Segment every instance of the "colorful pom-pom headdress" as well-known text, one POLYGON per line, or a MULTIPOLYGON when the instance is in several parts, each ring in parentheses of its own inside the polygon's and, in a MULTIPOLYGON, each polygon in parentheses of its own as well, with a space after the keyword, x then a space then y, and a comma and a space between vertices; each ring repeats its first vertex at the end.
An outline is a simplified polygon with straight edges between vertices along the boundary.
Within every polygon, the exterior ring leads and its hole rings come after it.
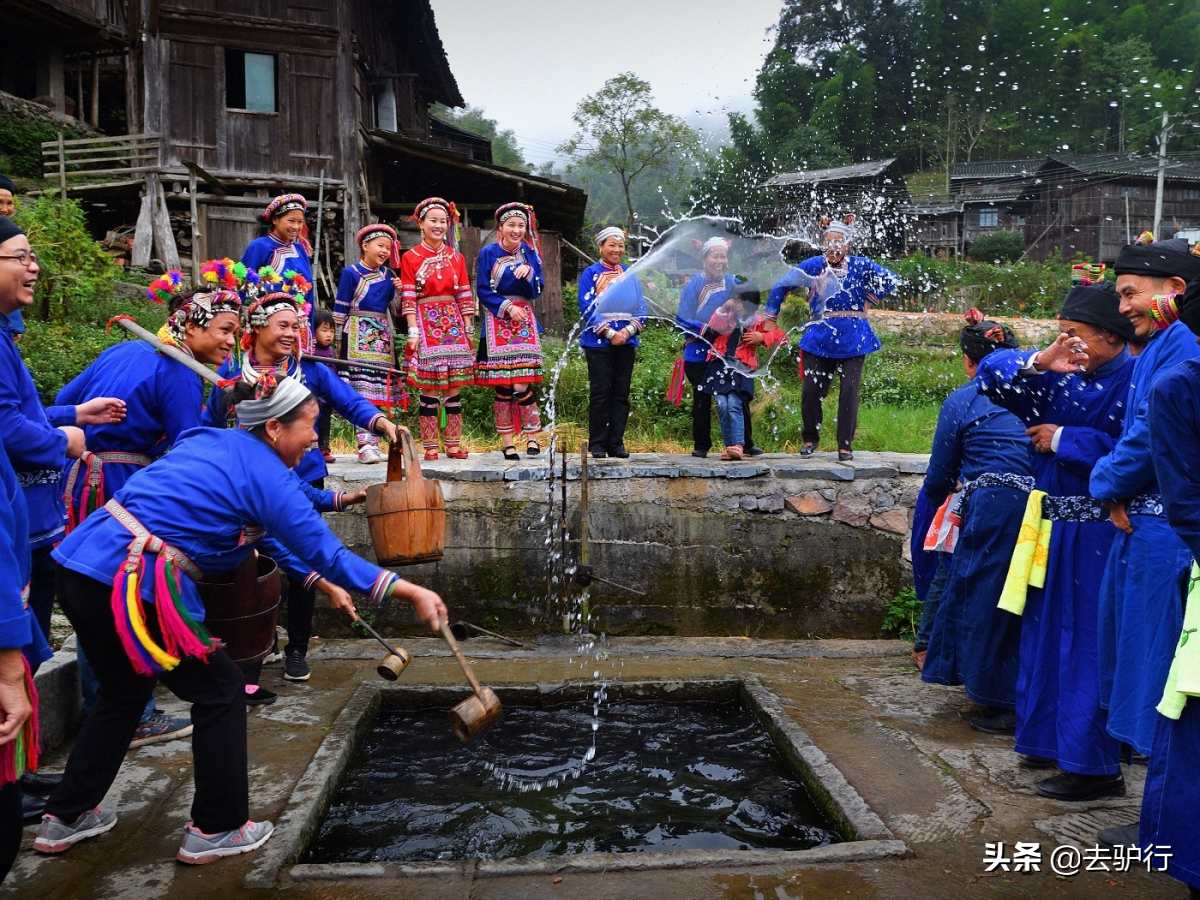
POLYGON ((445 211, 449 219, 450 226, 445 237, 445 241, 453 251, 458 248, 461 238, 461 222, 459 213, 455 204, 440 197, 431 197, 420 202, 415 208, 410 221, 422 222, 432 209, 441 209, 445 211))
POLYGON ((202 266, 199 290, 189 297, 180 299, 178 295, 185 283, 183 272, 172 270, 155 279, 148 288, 148 297, 156 303, 168 303, 173 307, 167 321, 156 336, 165 343, 177 346, 186 338, 186 326, 191 321, 206 330, 218 314, 225 313, 239 314, 244 300, 241 291, 254 283, 245 266, 228 259, 206 261, 202 266))
POLYGON ((300 319, 302 335, 296 352, 304 352, 305 338, 308 328, 309 305, 306 298, 313 285, 302 274, 290 269, 278 274, 269 266, 263 266, 256 274, 259 279, 257 297, 243 308, 243 331, 241 346, 246 352, 253 348, 255 341, 254 329, 266 326, 272 315, 284 310, 293 310, 300 319))
POLYGON ((391 242, 388 265, 394 270, 398 270, 402 253, 399 238, 396 232, 392 227, 382 223, 373 223, 359 230, 356 236, 356 242, 361 250, 367 242, 386 236, 391 242))
POLYGON ((1098 284, 1104 281, 1104 276, 1106 269, 1106 265, 1102 263, 1080 263, 1072 265, 1072 284, 1086 286, 1098 284))

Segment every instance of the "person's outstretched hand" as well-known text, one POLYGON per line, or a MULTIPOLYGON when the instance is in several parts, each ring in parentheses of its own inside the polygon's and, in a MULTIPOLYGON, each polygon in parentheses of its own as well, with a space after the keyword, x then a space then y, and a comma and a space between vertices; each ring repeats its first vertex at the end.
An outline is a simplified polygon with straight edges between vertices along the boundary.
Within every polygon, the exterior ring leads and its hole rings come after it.
POLYGON ((1041 371, 1053 371, 1061 373, 1073 373, 1079 371, 1087 362, 1087 344, 1079 337, 1063 333, 1049 346, 1034 356, 1034 367, 1041 371))
POLYGON ((392 596, 402 598, 411 604, 419 621, 429 624, 432 630, 436 632, 440 630, 440 622, 448 620, 448 612, 440 596, 432 591, 402 579, 395 582, 392 591, 392 596))
POLYGON ((32 713, 32 705, 27 691, 25 679, 25 668, 20 649, 5 649, 0 651, 0 732, 0 745, 6 744, 16 738, 32 713))
POLYGON ((119 398, 111 397, 97 397, 76 406, 76 426, 91 425, 116 424, 126 418, 127 411, 125 401, 119 398))

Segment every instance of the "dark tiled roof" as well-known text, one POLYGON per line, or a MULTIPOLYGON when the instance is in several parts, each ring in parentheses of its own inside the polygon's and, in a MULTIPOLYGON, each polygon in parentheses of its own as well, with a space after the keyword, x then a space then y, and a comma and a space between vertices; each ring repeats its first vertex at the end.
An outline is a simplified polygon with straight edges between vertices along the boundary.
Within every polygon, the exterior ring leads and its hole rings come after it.
POLYGON ((1004 160, 995 160, 954 164, 951 171, 951 180, 972 179, 985 180, 1030 177, 1047 161, 1045 157, 1004 160))
MULTIPOLYGON (((878 177, 896 165, 896 158, 889 158, 840 167, 784 173, 774 176, 766 182, 766 186, 776 187, 803 184, 816 184, 840 181, 848 181, 878 177)), ((903 181, 898 170, 899 186, 903 189, 903 181)))

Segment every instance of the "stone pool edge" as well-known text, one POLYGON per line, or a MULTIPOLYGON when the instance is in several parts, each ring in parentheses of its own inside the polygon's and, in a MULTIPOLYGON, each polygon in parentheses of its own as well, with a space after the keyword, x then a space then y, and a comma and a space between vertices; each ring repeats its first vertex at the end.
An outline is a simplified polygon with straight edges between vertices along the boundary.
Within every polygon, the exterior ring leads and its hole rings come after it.
MULTIPOLYGON (((447 876, 496 877, 550 873, 601 872, 724 866, 794 866, 908 856, 911 850, 891 832, 800 725, 788 716, 780 700, 756 678, 699 678, 609 681, 606 687, 610 700, 642 696, 647 685, 655 685, 664 697, 693 700, 692 693, 722 688, 742 697, 768 731, 774 744, 844 836, 854 835, 843 843, 806 850, 681 851, 580 854, 576 856, 396 863, 298 863, 326 815, 339 782, 360 740, 370 727, 385 692, 397 690, 374 682, 361 683, 339 714, 296 785, 277 824, 274 839, 267 844, 241 884, 248 889, 276 888, 285 869, 290 880, 310 880, 447 876)), ((530 702, 564 691, 589 691, 592 684, 566 683, 495 685, 505 695, 521 694, 530 702)), ((424 694, 430 703, 465 693, 463 687, 414 685, 404 687, 404 693, 424 694)))

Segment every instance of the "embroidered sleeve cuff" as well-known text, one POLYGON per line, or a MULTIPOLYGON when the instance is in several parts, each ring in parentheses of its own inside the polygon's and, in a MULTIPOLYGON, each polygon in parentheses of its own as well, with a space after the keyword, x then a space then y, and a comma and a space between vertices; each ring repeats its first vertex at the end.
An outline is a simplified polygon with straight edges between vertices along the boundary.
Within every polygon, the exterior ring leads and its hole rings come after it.
POLYGON ((367 430, 376 434, 380 434, 383 432, 377 431, 378 424, 379 426, 380 421, 385 419, 384 414, 378 414, 371 419, 367 430))
POLYGON ((643 329, 644 323, 637 319, 632 319, 625 328, 630 331, 630 336, 635 336, 643 329))
POLYGON ((387 600, 390 595, 393 585, 400 580, 397 574, 387 571, 381 570, 369 594, 371 601, 377 604, 381 604, 387 600))
POLYGON ((341 491, 334 492, 333 507, 333 512, 340 512, 345 510, 345 492, 341 491))
POLYGON ((510 300, 506 299, 500 304, 497 314, 499 318, 506 318, 510 309, 511 309, 514 303, 510 300))
POLYGON ((321 577, 320 573, 312 570, 304 579, 302 583, 303 590, 311 589, 321 577))

